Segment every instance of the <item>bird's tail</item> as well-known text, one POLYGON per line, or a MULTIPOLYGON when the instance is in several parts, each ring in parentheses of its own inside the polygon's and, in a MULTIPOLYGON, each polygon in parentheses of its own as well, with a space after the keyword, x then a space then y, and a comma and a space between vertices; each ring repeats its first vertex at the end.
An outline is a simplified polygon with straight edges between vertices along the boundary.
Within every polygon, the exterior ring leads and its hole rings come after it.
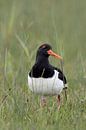
POLYGON ((67 89, 68 88, 68 84, 65 84, 63 89, 67 89))

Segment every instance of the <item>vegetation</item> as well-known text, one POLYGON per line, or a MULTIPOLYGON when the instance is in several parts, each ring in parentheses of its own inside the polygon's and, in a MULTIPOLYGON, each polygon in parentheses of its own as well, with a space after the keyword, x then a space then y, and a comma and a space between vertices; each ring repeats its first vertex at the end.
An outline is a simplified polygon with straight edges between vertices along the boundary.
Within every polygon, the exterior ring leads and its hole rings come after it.
MULTIPOLYGON (((86 0, 65 0, 67 1, 61 0, 0 0, 0 130, 60 130, 86 130, 86 42, 86 0), (36 51, 41 42, 45 42, 43 41, 48 41, 52 46, 54 51, 57 52, 64 57, 64 71, 67 76, 68 82, 68 100, 65 102, 64 91, 61 96, 62 98, 62 106, 59 112, 57 109, 57 105, 56 102, 55 97, 47 97, 48 104, 46 108, 41 108, 39 104, 40 96, 32 94, 28 88, 27 81, 28 70, 29 71, 35 60, 36 51)), ((60 62, 54 58, 50 58, 51 63, 56 66, 60 67, 60 62)))

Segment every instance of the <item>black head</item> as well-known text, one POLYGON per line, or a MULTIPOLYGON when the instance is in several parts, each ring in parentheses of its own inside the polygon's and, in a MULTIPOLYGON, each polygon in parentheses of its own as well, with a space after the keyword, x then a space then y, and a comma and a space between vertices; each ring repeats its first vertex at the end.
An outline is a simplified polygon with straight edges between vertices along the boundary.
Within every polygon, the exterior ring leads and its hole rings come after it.
POLYGON ((43 44, 39 47, 37 53, 37 57, 39 55, 44 57, 48 57, 49 56, 48 51, 51 50, 52 50, 52 48, 50 44, 45 43, 43 44))
POLYGON ((36 58, 39 56, 43 57, 48 58, 50 55, 56 57, 54 58, 62 59, 62 57, 53 52, 52 49, 51 45, 47 43, 45 43, 41 45, 38 49, 36 58))

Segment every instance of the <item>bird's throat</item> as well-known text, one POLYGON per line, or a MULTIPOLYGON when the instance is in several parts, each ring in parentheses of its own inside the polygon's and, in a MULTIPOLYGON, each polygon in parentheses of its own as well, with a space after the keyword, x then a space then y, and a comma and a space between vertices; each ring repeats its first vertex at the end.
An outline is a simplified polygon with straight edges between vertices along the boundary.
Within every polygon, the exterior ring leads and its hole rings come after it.
POLYGON ((36 58, 36 64, 43 65, 41 64, 45 65, 49 65, 49 61, 47 57, 43 57, 39 56, 36 58))

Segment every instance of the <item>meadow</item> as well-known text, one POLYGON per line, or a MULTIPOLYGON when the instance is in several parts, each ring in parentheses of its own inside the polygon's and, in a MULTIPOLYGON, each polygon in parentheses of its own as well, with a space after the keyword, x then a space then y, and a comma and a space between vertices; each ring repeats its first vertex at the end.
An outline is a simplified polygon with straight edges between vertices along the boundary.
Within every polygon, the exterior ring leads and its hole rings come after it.
MULTIPOLYGON (((84 0, 25 0, 0 0, 0 130, 86 130, 86 1, 84 0), (48 97, 48 104, 46 108, 41 108, 39 104, 40 96, 34 94, 28 89, 27 80, 27 76, 29 71, 31 67, 35 61, 35 57, 37 49, 42 42, 49 42, 52 46, 53 50, 59 54, 64 57, 64 72, 67 77, 68 83, 68 87, 67 94, 68 98, 66 102, 64 92, 61 95, 61 107, 60 111, 57 110, 57 106, 56 102, 55 97, 48 97)), ((57 67, 61 67, 60 61, 55 59, 51 57, 50 62, 57 67)))

